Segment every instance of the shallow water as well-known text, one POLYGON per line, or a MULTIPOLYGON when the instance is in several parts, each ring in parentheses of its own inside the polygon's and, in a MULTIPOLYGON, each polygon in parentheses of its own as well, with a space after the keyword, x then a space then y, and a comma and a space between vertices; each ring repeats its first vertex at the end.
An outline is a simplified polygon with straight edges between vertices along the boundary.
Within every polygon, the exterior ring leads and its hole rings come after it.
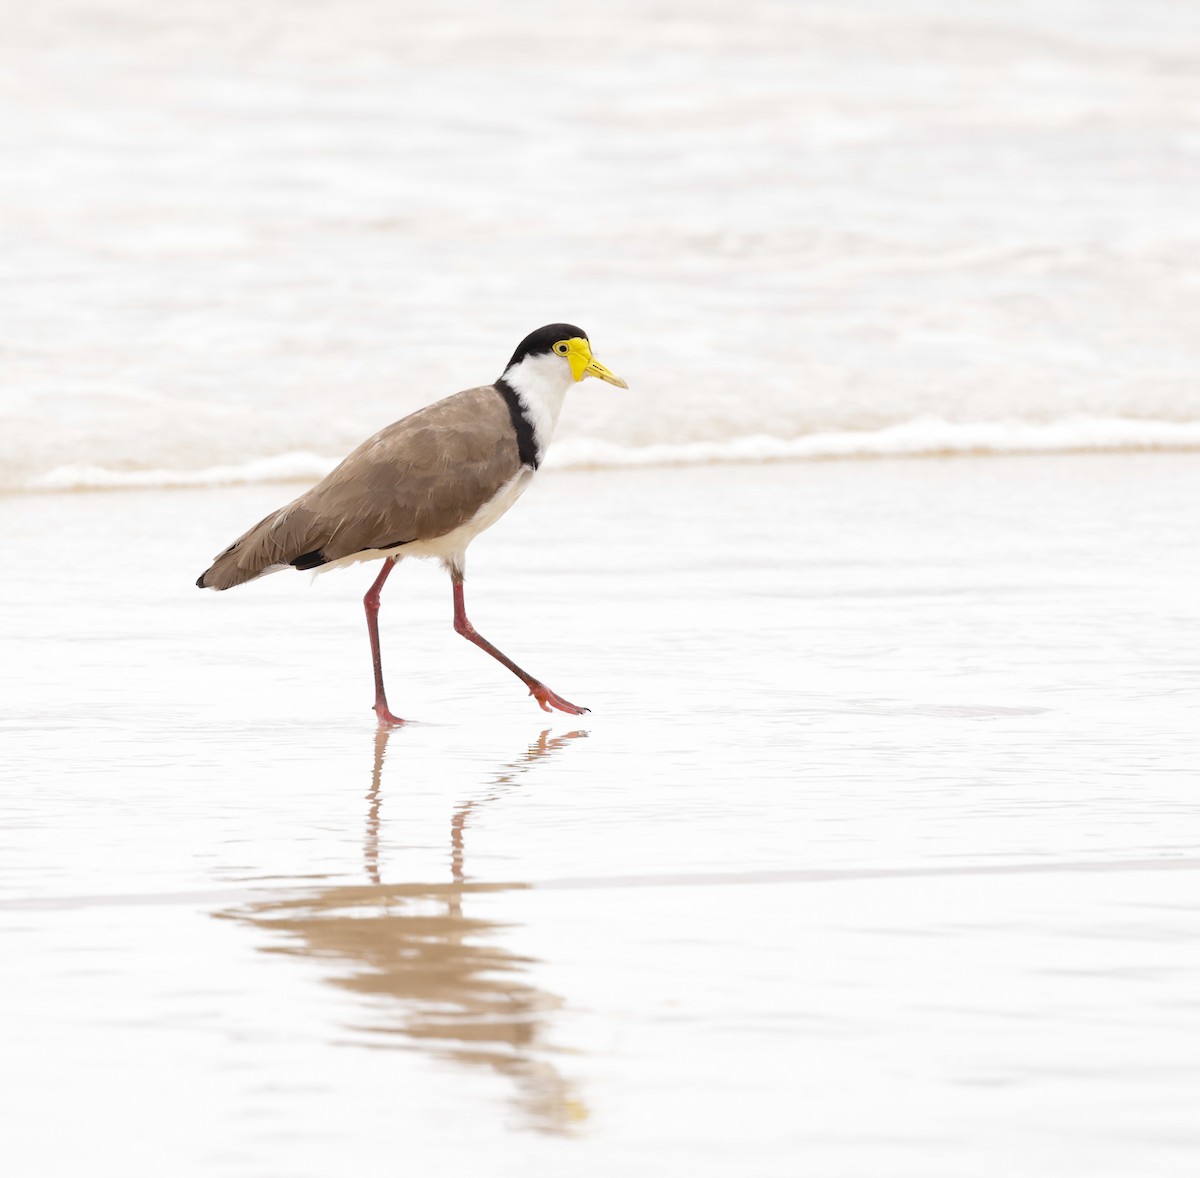
POLYGON ((1128 455, 551 473, 472 552, 467 602, 481 631, 592 714, 543 718, 514 679, 452 633, 445 576, 428 566, 404 566, 388 584, 382 623, 391 703, 419 722, 382 738, 375 730, 360 603, 370 568, 305 580, 289 573, 222 596, 191 586, 210 551, 290 492, 273 486, 191 492, 5 497, 0 522, 24 572, 0 586, 6 660, 0 727, 6 786, 0 794, 0 1019, 7 1155, 43 1173, 318 1175, 397 1164, 424 1174, 606 1174, 649 1165, 686 1173, 901 1175, 1182 1175, 1194 1169, 1200 1023, 1200 839, 1195 821, 1200 553, 1193 542, 1198 469, 1192 457, 1128 455))

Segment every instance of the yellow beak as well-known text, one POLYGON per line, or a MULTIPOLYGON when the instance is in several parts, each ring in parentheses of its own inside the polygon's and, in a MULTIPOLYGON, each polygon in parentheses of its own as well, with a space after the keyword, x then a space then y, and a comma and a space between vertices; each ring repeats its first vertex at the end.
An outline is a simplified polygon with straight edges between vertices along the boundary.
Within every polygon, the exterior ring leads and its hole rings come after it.
POLYGON ((596 377, 621 388, 628 388, 626 382, 615 375, 593 358, 588 340, 577 337, 568 341, 569 350, 567 356, 575 382, 581 381, 586 376, 596 377))

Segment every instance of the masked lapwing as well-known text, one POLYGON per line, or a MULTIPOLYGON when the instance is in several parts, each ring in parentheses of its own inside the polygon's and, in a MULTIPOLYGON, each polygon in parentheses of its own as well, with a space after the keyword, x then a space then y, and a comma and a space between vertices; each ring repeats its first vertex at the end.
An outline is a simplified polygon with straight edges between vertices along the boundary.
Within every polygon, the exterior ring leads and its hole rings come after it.
POLYGON ((476 631, 466 615, 463 587, 466 549, 473 539, 496 522, 526 490, 546 455, 568 388, 590 375, 625 389, 626 384, 593 358, 587 334, 576 326, 558 323, 535 330, 520 343, 500 378, 491 384, 463 391, 417 411, 370 437, 312 489, 260 521, 221 553, 196 585, 222 591, 284 568, 323 571, 362 561, 383 560, 381 571, 364 598, 375 680, 375 711, 382 726, 404 723, 388 707, 383 680, 378 623, 381 590, 397 561, 410 556, 439 559, 449 573, 453 589, 455 630, 498 660, 524 682, 543 710, 580 714, 588 710, 568 702, 518 666, 476 631))

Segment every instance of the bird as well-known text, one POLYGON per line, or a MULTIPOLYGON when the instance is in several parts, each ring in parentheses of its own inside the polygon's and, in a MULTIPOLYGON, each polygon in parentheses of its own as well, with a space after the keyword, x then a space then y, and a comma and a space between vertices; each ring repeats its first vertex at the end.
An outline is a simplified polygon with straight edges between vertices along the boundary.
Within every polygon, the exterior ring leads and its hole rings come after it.
POLYGON ((434 558, 448 571, 453 593, 455 631, 491 655, 520 679, 543 710, 579 715, 589 710, 569 702, 522 669, 479 633, 467 618, 464 595, 465 557, 469 542, 500 519, 526 491, 544 461, 568 390, 588 376, 624 389, 629 386, 595 359, 587 333, 573 324, 557 323, 537 328, 520 342, 500 377, 492 383, 458 392, 390 424, 362 443, 320 482, 291 502, 259 521, 220 553, 196 581, 197 587, 222 591, 283 569, 322 572, 364 561, 382 560, 381 570, 363 599, 373 663, 376 714, 380 727, 393 728, 407 723, 389 709, 385 688, 378 626, 381 592, 396 563, 407 557, 434 558))

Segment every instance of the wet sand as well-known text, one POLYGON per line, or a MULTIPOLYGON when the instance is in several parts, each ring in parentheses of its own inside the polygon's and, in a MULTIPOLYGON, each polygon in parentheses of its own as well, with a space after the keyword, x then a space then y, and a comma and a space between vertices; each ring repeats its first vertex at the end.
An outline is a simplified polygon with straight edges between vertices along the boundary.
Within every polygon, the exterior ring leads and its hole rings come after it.
POLYGON ((1200 464, 1190 454, 907 461, 552 473, 471 552, 467 601, 479 630, 591 715, 543 717, 515 679, 452 633, 448 584, 433 566, 405 565, 389 583, 382 618, 391 704, 419 722, 384 737, 375 730, 360 598, 372 575, 366 567, 317 580, 286 574, 226 595, 200 594, 191 583, 214 551, 295 487, 0 498, 10 569, 0 588, 5 655, 0 736, 6 783, 0 794, 0 1032, 7 1164, 18 1174, 322 1175, 399 1167, 423 1175, 601 1175, 659 1170, 697 1175, 1182 1175, 1194 1169, 1200 1023, 1200 839, 1195 818, 1200 559, 1195 526, 1200 464))

